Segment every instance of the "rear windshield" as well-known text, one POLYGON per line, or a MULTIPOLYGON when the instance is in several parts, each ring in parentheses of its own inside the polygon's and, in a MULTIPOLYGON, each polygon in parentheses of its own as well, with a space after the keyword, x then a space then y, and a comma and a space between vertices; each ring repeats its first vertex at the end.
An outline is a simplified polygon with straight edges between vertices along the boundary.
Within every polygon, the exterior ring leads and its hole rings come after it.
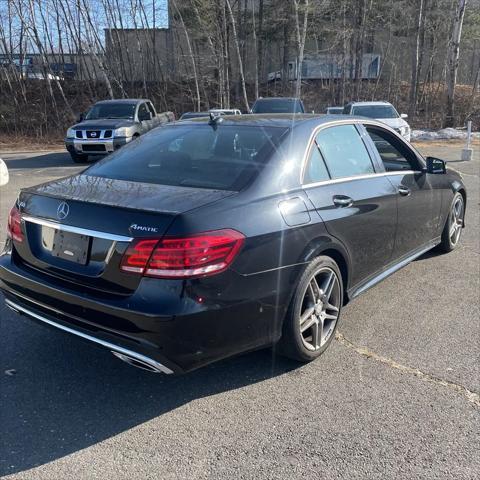
POLYGON ((247 185, 271 156, 287 129, 278 127, 228 126, 220 124, 216 129, 207 124, 187 125, 178 124, 175 126, 166 126, 156 130, 134 141, 83 172, 87 175, 133 181, 178 186, 239 191, 247 185))
POLYGON ((110 118, 117 119, 117 118, 128 119, 133 119, 135 112, 136 104, 122 103, 109 103, 107 104, 97 104, 93 106, 87 114, 85 118, 86 120, 90 120, 110 118))
POLYGON ((389 105, 378 105, 368 106, 354 106, 351 114, 372 118, 382 119, 391 118, 398 118, 399 115, 393 107, 389 105))
POLYGON ((304 111, 300 102, 298 101, 286 99, 277 99, 273 100, 260 100, 256 101, 251 112, 256 114, 267 113, 303 113, 304 111))

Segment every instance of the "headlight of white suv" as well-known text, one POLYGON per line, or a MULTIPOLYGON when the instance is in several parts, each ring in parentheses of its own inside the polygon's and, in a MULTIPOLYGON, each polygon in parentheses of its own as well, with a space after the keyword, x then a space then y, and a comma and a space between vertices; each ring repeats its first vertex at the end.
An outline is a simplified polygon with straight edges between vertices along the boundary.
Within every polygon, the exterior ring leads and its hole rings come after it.
POLYGON ((407 126, 404 126, 400 127, 400 132, 402 136, 408 135, 409 131, 409 127, 407 126))
POLYGON ((70 128, 67 131, 67 135, 66 133, 67 138, 74 138, 76 135, 76 131, 74 129, 70 128))
POLYGON ((125 137, 129 136, 128 133, 128 128, 126 127, 121 127, 114 130, 114 137, 125 137))

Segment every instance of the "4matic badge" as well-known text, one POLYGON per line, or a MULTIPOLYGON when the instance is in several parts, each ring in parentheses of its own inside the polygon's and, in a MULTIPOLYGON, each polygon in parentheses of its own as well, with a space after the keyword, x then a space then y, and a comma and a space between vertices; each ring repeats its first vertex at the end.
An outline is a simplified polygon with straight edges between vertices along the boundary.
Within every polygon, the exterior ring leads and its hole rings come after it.
POLYGON ((158 229, 157 227, 145 226, 134 223, 129 228, 130 231, 137 231, 154 233, 158 233, 158 229))

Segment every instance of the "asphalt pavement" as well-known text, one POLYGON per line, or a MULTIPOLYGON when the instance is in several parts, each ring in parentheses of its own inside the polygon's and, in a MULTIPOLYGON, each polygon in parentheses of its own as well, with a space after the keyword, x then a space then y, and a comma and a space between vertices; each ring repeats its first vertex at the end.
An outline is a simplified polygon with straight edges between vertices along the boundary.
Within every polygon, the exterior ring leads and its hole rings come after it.
MULTIPOLYGON (((142 372, 118 361, 110 354, 62 333, 39 326, 0 305, 0 475, 10 479, 286 479, 480 479, 480 217, 480 157, 478 145, 472 162, 460 162, 460 147, 447 145, 421 148, 425 152, 448 160, 463 174, 468 190, 466 225, 459 249, 448 255, 430 252, 355 300, 344 309, 337 339, 320 359, 305 366, 276 357, 267 349, 224 361, 183 376, 171 377, 142 372)), ((4 232, 8 212, 20 188, 81 171, 64 153, 50 153, 2 155, 10 168, 11 183, 0 190, 0 229, 4 232)))

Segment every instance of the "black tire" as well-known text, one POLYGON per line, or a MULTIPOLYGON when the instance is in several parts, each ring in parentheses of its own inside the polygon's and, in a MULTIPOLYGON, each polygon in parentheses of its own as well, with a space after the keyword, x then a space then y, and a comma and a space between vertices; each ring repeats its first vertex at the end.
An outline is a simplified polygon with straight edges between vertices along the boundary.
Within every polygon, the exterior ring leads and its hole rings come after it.
POLYGON ((442 252, 448 253, 454 250, 458 245, 460 241, 463 224, 465 209, 465 205, 463 197, 461 193, 457 192, 454 197, 451 204, 441 238, 441 243, 437 246, 442 252), (457 226, 454 234, 450 233, 455 222, 457 226), (460 212, 458 215, 458 208, 460 208, 460 212))
POLYGON ((70 154, 70 155, 72 159, 75 163, 87 163, 88 161, 88 155, 83 154, 79 154, 71 151, 70 154))
POLYGON ((343 304, 343 285, 341 273, 336 263, 329 256, 319 256, 310 263, 301 276, 296 288, 285 318, 284 320, 282 337, 278 345, 278 353, 301 362, 309 362, 316 359, 327 349, 334 337, 340 318, 341 308, 343 304), (304 337, 305 331, 302 335, 300 324, 302 311, 306 313, 307 290, 311 283, 312 277, 325 273, 329 276, 329 272, 333 272, 336 277, 335 303, 338 310, 336 323, 330 329, 325 343, 314 350, 307 348, 304 337))

